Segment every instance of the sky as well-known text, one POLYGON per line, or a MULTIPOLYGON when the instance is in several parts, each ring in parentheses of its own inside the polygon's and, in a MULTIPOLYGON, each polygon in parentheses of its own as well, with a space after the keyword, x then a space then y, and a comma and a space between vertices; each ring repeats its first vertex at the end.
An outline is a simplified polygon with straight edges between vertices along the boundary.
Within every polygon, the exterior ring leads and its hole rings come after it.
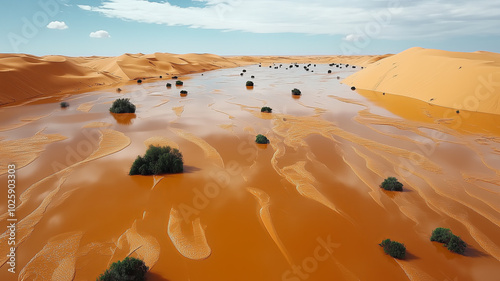
POLYGON ((187 53, 211 53, 221 55, 356 55, 398 53, 412 47, 419 47, 463 52, 488 51, 500 53, 500 1, 494 0, 341 0, 156 0, 17 0, 3 2, 0 12, 0 53, 24 53, 36 55, 101 56, 114 56, 126 53, 147 53, 162 52, 182 54, 187 53))

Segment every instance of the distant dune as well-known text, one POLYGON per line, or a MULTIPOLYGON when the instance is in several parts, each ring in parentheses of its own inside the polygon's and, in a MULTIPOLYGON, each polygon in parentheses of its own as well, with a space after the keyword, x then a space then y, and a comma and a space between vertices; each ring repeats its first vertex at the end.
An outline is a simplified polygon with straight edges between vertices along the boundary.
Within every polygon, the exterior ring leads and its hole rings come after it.
POLYGON ((181 55, 165 53, 140 54, 125 54, 115 57, 101 57, 97 56, 85 57, 47 56, 40 57, 24 54, 0 54, 0 82, 2 86, 0 93, 0 104, 19 102, 35 98, 61 94, 76 93, 94 90, 99 87, 117 85, 141 78, 165 78, 175 75, 179 75, 260 63, 266 64, 277 63, 329 63, 334 62, 360 65, 367 65, 386 56, 292 56, 288 57, 272 56, 239 56, 223 57, 211 54, 187 54, 181 55))
POLYGON ((464 53, 418 48, 412 48, 403 52, 379 61, 343 80, 342 83, 361 89, 370 90, 405 96, 421 100, 429 103, 454 109, 496 114, 500 114, 500 54, 487 52, 464 53))

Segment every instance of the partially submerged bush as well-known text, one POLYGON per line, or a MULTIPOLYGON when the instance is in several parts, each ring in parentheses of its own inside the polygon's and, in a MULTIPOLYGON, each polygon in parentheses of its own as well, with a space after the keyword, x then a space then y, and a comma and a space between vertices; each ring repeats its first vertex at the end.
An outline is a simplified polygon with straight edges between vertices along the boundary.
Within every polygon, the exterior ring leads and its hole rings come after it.
POLYGON ((268 144, 269 142, 268 138, 265 136, 261 134, 260 134, 256 136, 256 143, 261 144, 268 144))
POLYGON ((98 281, 120 281, 124 280, 139 281, 144 281, 146 273, 149 269, 142 260, 131 257, 127 257, 122 261, 118 261, 112 264, 104 273, 99 276, 98 281))
POLYGON ((132 104, 128 98, 121 98, 114 101, 109 111, 113 113, 135 113, 136 107, 134 104, 132 104))
POLYGON ((256 77, 252 75, 251 78, 254 79, 256 77))
POLYGON ((255 84, 251 81, 247 81, 246 84, 247 87, 253 87, 254 85, 255 84))
POLYGON ((355 91, 353 90, 356 90, 356 88, 357 87, 353 86, 352 85, 351 90, 355 91))
POLYGON ((332 70, 328 70, 328 73, 331 74, 332 72, 332 70))
POLYGON ((243 68, 242 72, 246 72, 245 68, 244 70, 243 68))
POLYGON ((150 145, 144 157, 138 156, 135 161, 134 161, 130 170, 129 175, 156 175, 170 173, 179 173, 183 172, 183 162, 182 155, 177 149, 173 149, 168 146, 162 147, 150 145))
POLYGON ((454 252, 459 254, 463 254, 464 253, 467 246, 467 244, 458 236, 453 234, 451 230, 447 228, 443 228, 439 227, 435 229, 434 229, 431 236, 430 240, 442 243, 446 246, 449 251, 454 252))
POLYGON ((117 88, 116 90, 118 93, 122 91, 122 89, 121 88, 117 88))
POLYGON ((169 88, 173 85, 171 83, 167 83, 166 86, 168 88, 169 88))
POLYGON ((272 108, 268 107, 262 107, 261 110, 261 112, 272 113, 272 108))
POLYGON ((380 186, 382 188, 389 191, 402 191, 403 189, 403 184, 398 181, 395 177, 389 177, 385 179, 380 186))
POLYGON ((295 88, 291 91, 293 95, 301 95, 301 91, 299 89, 295 88))
POLYGON ((185 90, 181 90, 180 93, 182 95, 187 95, 188 93, 189 92, 185 90))
POLYGON ((61 102, 60 105, 61 108, 65 108, 69 107, 69 103, 67 102, 61 102))
POLYGON ((403 244, 396 241, 391 241, 390 239, 386 239, 381 242, 380 246, 383 247, 385 253, 390 255, 391 257, 399 259, 404 259, 405 257, 406 252, 406 248, 403 244))
POLYGON ((183 85, 183 81, 177 80, 176 82, 176 86, 182 86, 183 85))
POLYGON ((138 84, 142 83, 142 81, 143 80, 139 79, 137 81, 138 84))
POLYGON ((170 78, 174 79, 178 79, 178 76, 173 76, 170 78))
POLYGON ((467 245, 459 236, 453 235, 452 236, 450 240, 447 245, 447 249, 452 252, 454 252, 460 254, 464 254, 467 245))

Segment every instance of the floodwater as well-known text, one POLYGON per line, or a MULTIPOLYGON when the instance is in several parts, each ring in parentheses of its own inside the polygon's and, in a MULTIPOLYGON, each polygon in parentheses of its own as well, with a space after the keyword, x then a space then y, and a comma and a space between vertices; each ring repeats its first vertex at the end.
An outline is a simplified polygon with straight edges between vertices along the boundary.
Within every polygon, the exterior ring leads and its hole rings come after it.
MULTIPOLYGON (((16 274, 7 272, 8 232, 0 236, 0 280, 93 280, 113 262, 131 256, 143 259, 150 268, 147 280, 228 280, 497 280, 500 270, 500 117, 490 115, 456 111, 405 98, 368 91, 352 91, 339 81, 356 69, 335 69, 327 75, 328 65, 311 66, 312 72, 306 72, 302 66, 287 70, 255 66, 220 70, 180 77, 185 86, 166 89, 166 79, 140 85, 123 86, 120 94, 112 90, 92 92, 66 97, 71 107, 61 110, 57 100, 51 98, 0 109, 1 183, 7 183, 6 164, 16 163, 17 224, 16 274), (149 143, 179 147, 184 157, 185 173, 157 176, 129 176, 128 172, 137 155, 143 155, 149 143), (449 227, 469 245, 464 255, 451 254, 444 246, 428 240, 435 227, 449 227), (378 243, 387 238, 404 243, 407 249, 406 260, 397 260, 385 255, 378 243), (136 114, 113 115, 107 110, 115 98, 129 98, 137 107, 136 114), (380 190, 379 185, 387 176, 396 176, 404 185, 404 192, 393 193, 380 190), (254 144, 256 134, 264 134, 271 140, 267 146, 254 144), (293 87, 303 91, 299 98, 291 96, 293 87), (272 107, 273 114, 260 113, 262 106, 272 107), (255 81, 254 89, 244 87, 247 80, 255 81), (179 96, 180 89, 188 90, 188 96, 179 96)), ((7 225, 7 195, 3 190, 5 200, 0 201, 0 220, 7 225)))

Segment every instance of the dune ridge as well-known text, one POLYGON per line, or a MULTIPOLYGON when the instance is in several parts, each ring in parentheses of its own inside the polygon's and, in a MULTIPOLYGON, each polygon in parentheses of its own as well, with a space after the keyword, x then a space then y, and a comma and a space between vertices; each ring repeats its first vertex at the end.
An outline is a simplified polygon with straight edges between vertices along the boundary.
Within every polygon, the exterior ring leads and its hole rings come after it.
POLYGON ((415 47, 372 64, 368 67, 344 79, 342 83, 361 89, 387 93, 409 97, 433 104, 457 110, 462 110, 495 114, 500 114, 500 54, 487 52, 477 52, 471 53, 453 52, 415 47))

